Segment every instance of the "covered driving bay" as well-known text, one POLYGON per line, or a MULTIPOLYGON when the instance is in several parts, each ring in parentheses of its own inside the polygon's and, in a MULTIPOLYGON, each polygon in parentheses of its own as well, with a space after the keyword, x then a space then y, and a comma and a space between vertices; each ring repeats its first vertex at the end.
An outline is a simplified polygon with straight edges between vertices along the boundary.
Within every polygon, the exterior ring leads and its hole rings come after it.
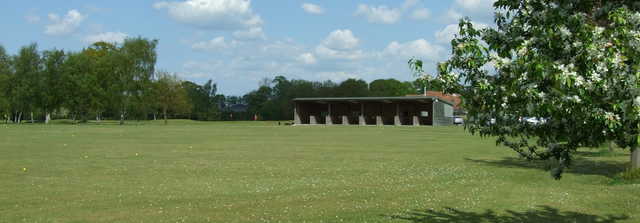
POLYGON ((431 96, 405 96, 403 97, 355 97, 333 98, 297 98, 293 100, 294 104, 294 121, 296 125, 392 125, 401 126, 405 125, 416 126, 426 125, 431 126, 438 126, 453 125, 453 103, 431 96))

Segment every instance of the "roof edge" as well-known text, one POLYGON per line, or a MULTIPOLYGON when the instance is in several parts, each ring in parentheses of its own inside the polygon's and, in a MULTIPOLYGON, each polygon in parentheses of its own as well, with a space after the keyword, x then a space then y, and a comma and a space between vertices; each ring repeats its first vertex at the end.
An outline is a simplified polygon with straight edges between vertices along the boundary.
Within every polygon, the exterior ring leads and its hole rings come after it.
POLYGON ((437 100, 443 102, 452 106, 454 106, 453 102, 434 96, 398 96, 396 97, 322 97, 300 98, 295 98, 292 100, 297 102, 302 101, 380 101, 384 100, 397 101, 408 101, 413 100, 426 99, 437 100))

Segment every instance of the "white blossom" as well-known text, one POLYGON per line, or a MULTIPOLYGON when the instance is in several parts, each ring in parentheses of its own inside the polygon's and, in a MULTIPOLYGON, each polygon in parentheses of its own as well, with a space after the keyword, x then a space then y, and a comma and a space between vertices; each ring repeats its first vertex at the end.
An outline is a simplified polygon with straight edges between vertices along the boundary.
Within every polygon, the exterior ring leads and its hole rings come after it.
POLYGON ((620 53, 616 53, 613 59, 612 58, 612 63, 616 64, 617 65, 622 63, 623 61, 623 59, 620 53))
POLYGON ((576 87, 580 87, 584 85, 585 83, 585 81, 583 77, 581 76, 577 76, 575 79, 575 85, 576 87))
POLYGON ((592 76, 590 77, 592 81, 596 82, 600 82, 602 79, 600 74, 596 72, 594 72, 590 75, 592 76))
POLYGON ((567 27, 564 26, 560 27, 559 31, 562 36, 564 37, 568 37, 572 35, 571 31, 567 28, 567 27))
POLYGON ((572 96, 565 98, 569 101, 577 103, 581 103, 582 101, 579 96, 575 95, 573 96, 572 96))
POLYGON ((544 92, 539 92, 538 95, 538 97, 543 98, 545 98, 546 97, 546 93, 544 92))
POLYGON ((612 121, 616 121, 620 120, 620 116, 611 112, 605 112, 605 118, 608 120, 612 121))

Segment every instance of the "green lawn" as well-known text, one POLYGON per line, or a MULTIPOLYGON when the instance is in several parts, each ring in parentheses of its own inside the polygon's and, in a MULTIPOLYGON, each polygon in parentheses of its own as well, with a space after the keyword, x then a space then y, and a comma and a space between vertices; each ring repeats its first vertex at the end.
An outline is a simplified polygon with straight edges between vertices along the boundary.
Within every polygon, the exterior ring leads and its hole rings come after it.
POLYGON ((460 127, 437 127, 279 126, 273 122, 222 122, 208 123, 172 120, 166 127, 159 122, 131 122, 122 127, 112 123, 76 125, 65 124, 43 125, 0 125, 0 222, 568 222, 640 222, 640 184, 618 183, 613 177, 626 166, 629 153, 604 154, 587 150, 579 157, 575 167, 559 181, 553 180, 544 169, 545 164, 520 161, 510 149, 495 146, 494 140, 471 136, 460 127))

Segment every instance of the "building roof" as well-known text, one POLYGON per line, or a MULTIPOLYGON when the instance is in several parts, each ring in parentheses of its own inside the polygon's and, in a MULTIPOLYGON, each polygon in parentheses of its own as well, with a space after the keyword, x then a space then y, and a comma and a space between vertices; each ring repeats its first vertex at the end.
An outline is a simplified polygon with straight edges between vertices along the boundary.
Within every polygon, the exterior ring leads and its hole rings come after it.
POLYGON ((427 100, 440 101, 447 104, 454 106, 453 102, 434 96, 401 96, 399 97, 336 97, 314 98, 294 98, 293 101, 304 102, 304 101, 311 102, 354 102, 365 101, 369 102, 374 101, 382 102, 387 101, 391 102, 408 101, 416 101, 427 100))
POLYGON ((432 96, 440 98, 444 100, 452 102, 455 109, 459 109, 461 101, 461 99, 459 95, 455 94, 444 94, 443 92, 439 91, 427 91, 427 96, 432 96))

